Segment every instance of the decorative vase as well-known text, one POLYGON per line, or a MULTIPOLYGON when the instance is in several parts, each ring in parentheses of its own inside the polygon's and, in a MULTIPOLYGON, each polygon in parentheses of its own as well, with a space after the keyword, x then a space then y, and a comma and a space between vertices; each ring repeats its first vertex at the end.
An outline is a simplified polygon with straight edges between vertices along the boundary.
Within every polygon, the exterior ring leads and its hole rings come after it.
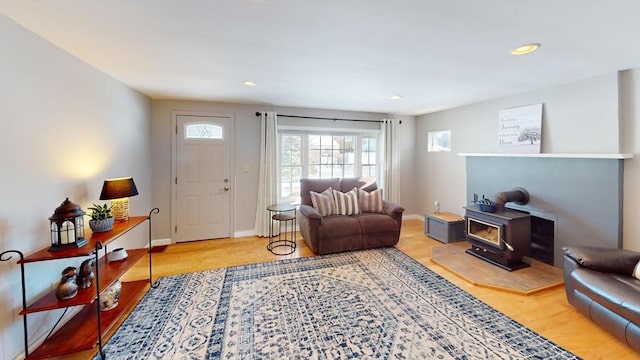
POLYGON ((107 258, 109 262, 111 262, 125 260, 128 256, 126 249, 122 248, 116 248, 107 255, 107 258))
POLYGON ((100 305, 101 311, 107 311, 113 309, 118 306, 118 301, 121 293, 122 285, 121 280, 116 280, 111 286, 100 295, 100 305))
POLYGON ((81 288, 87 288, 91 287, 93 280, 95 276, 93 271, 94 259, 88 259, 83 261, 78 272, 76 276, 76 284, 81 288))
POLYGON ((114 222, 114 218, 113 217, 101 220, 91 220, 89 221, 89 225, 91 229, 94 233, 97 232, 105 232, 111 230, 113 227, 114 222))
POLYGON ((62 274, 62 278, 57 286, 55 295, 58 300, 65 300, 70 299, 76 296, 78 292, 78 286, 76 282, 76 267, 68 267, 63 270, 62 274))

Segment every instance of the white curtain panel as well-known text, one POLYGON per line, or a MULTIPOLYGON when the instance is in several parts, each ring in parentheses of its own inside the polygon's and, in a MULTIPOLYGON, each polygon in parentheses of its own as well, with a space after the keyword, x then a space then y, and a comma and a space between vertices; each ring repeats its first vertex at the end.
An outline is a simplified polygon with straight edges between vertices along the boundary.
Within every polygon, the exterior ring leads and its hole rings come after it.
POLYGON ((261 148, 258 193, 258 197, 256 213, 255 232, 257 236, 265 237, 269 237, 269 226, 270 222, 269 213, 267 207, 277 203, 277 116, 276 112, 262 112, 261 119, 261 148))
POLYGON ((400 175, 399 137, 399 120, 395 119, 385 119, 382 124, 383 152, 382 183, 383 190, 383 196, 388 200, 396 203, 400 203, 400 175))

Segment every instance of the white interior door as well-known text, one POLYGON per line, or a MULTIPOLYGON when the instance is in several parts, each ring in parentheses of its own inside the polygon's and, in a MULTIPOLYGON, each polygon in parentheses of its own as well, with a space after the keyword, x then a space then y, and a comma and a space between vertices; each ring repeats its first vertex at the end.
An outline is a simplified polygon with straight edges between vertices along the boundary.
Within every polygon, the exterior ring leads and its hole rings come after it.
POLYGON ((177 115, 176 120, 176 178, 174 182, 176 198, 174 237, 177 242, 186 241, 230 237, 230 206, 231 190, 230 167, 231 119, 227 117, 177 115))

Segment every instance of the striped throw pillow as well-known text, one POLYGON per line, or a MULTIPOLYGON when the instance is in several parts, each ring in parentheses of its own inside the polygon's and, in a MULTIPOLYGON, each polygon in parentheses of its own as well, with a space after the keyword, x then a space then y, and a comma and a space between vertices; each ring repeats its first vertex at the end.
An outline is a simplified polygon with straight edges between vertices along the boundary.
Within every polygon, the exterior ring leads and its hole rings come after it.
POLYGON ((640 262, 639 262, 635 265, 632 276, 637 279, 640 279, 640 262))
POLYGON ((357 194, 357 188, 354 188, 345 194, 337 190, 333 190, 334 201, 335 205, 335 210, 336 214, 343 215, 352 215, 360 213, 357 194))
POLYGON ((377 189, 371 192, 367 192, 358 188, 358 194, 360 211, 364 213, 383 213, 382 193, 382 189, 377 189))
POLYGON ((335 212, 335 208, 333 195, 333 191, 331 187, 330 187, 321 193, 310 191, 311 199, 313 207, 320 213, 320 216, 324 216, 333 215, 335 212))

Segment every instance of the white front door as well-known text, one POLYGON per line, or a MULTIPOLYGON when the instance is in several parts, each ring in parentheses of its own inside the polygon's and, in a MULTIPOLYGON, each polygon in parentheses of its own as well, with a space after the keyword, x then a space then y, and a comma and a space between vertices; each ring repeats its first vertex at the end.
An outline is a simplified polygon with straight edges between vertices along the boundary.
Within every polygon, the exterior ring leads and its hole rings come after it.
POLYGON ((230 236, 230 208, 231 188, 230 169, 231 119, 227 117, 176 115, 176 178, 174 182, 176 196, 174 238, 177 242, 228 237, 230 236))

